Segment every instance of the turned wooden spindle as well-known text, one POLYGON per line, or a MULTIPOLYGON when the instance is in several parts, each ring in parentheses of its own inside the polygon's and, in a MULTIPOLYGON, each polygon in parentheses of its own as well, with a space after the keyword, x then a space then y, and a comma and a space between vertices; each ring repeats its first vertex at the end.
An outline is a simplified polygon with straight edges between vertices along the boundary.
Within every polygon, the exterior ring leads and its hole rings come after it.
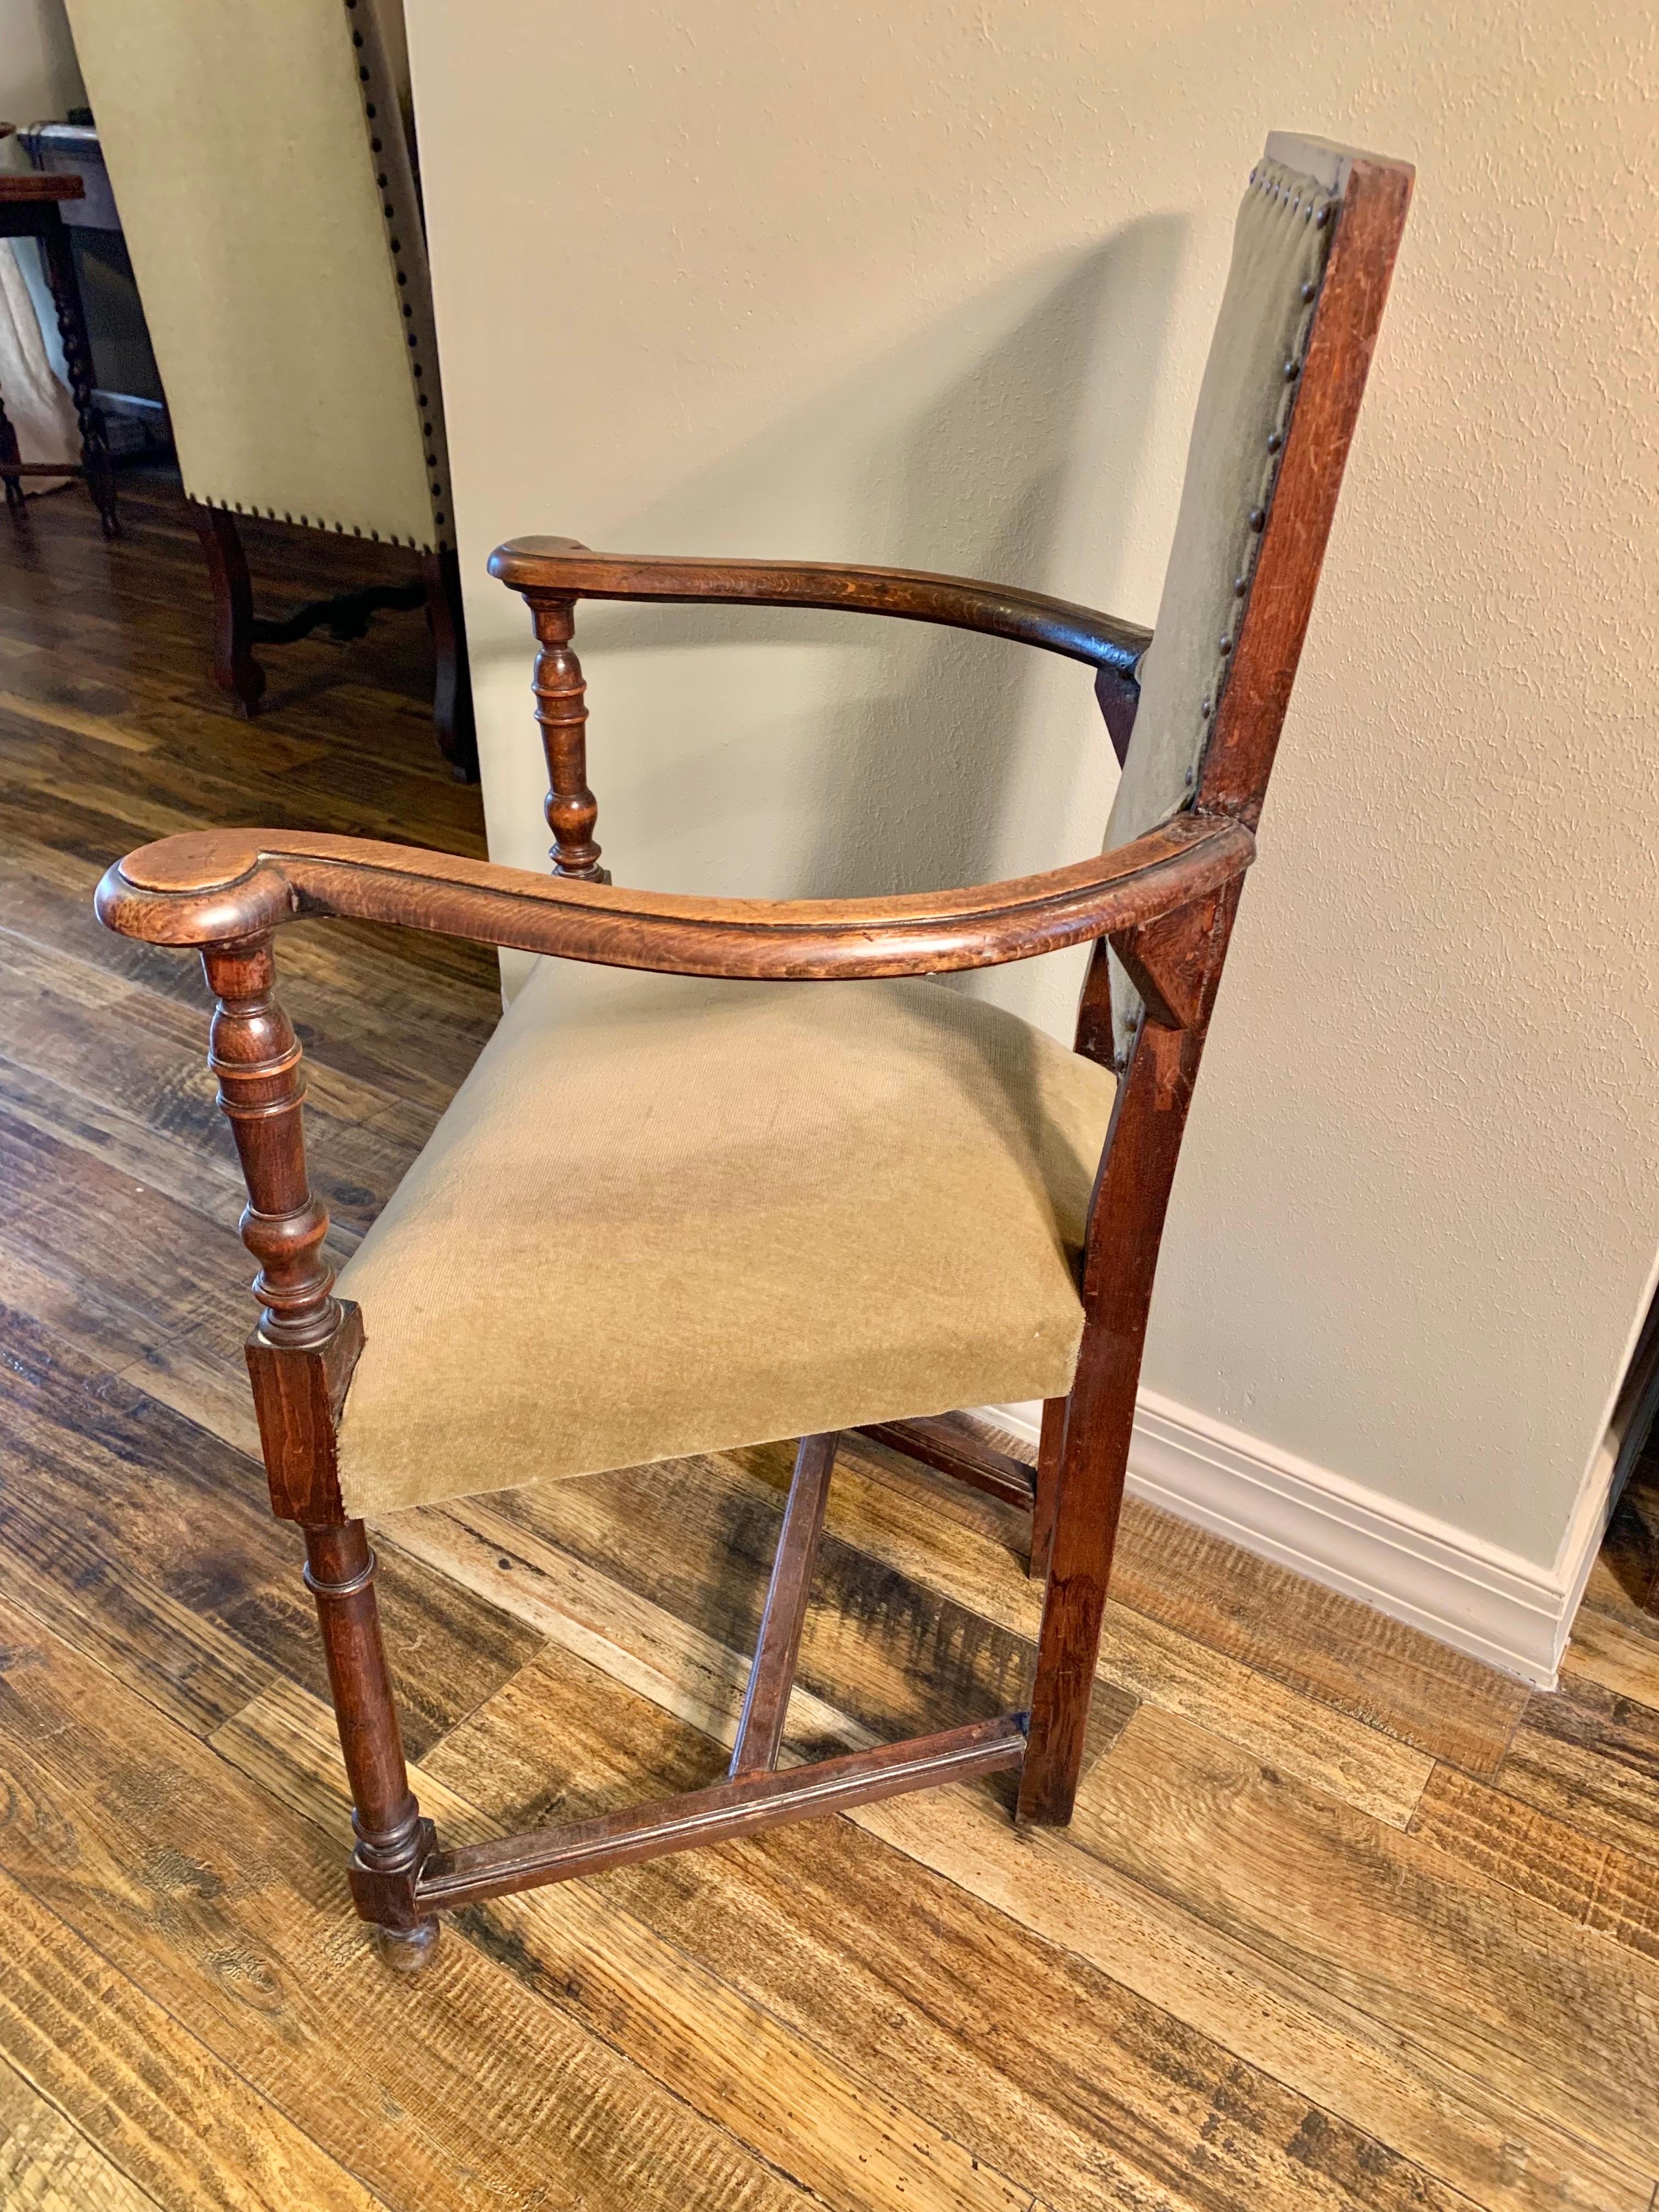
POLYGON ((550 853, 554 875, 609 884, 611 876, 599 864, 601 849, 592 836, 597 819, 597 801, 586 780, 586 688, 578 659, 569 644, 574 633, 574 600, 566 596, 527 593, 539 647, 532 678, 536 716, 541 729, 550 786, 544 812, 556 842, 550 853))
POLYGON ((436 1843, 432 1824, 422 1818, 409 1783, 397 1711, 383 1649, 374 1589, 376 1561, 361 1519, 336 1527, 307 1527, 305 1580, 316 1602, 338 1729, 351 1790, 356 1844, 347 1872, 361 1916, 375 1923, 386 1958, 407 1972, 422 1966, 438 1938, 436 1917, 417 1913, 412 1899, 415 1876, 436 1843))
POLYGON ((327 1211, 312 1196, 307 1177, 301 1119, 304 1094, 300 1045, 289 1018, 274 998, 275 967, 270 939, 266 936, 236 945, 204 950, 204 970, 217 1002, 210 1034, 210 1066, 218 1080, 218 1103, 232 1124, 249 1198, 240 1224, 244 1241, 260 1264, 252 1287, 263 1310, 258 1334, 271 1346, 301 1349, 318 1346, 334 1335, 342 1318, 340 1304, 331 1295, 333 1273, 320 1251, 329 1227, 327 1211))
POLYGON ((236 1142, 249 1195, 240 1232, 260 1266, 252 1287, 263 1310, 247 1352, 275 1511, 303 1525, 307 1556, 303 1577, 316 1601, 352 1802, 356 1845, 347 1869, 360 1913, 376 1924, 386 1957, 403 1969, 422 1965, 437 1936, 436 1919, 414 1910, 414 1878, 436 1841, 410 1790, 373 1588, 375 1565, 362 1520, 345 1518, 335 1474, 335 1436, 340 1405, 363 1339, 358 1310, 332 1297, 332 1273, 322 1254, 329 1216, 309 1190, 303 1144, 301 1049, 291 1024, 274 996, 275 965, 270 937, 204 950, 204 969, 216 1000, 209 1058, 236 1142))

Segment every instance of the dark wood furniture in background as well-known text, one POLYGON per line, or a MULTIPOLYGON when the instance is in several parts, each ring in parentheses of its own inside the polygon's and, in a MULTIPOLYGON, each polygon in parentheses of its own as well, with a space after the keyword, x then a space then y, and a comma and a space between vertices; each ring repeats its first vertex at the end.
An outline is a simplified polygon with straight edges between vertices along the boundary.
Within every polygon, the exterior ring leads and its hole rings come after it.
MULTIPOLYGON (((376 611, 424 609, 434 642, 436 665, 433 716, 441 749, 460 776, 471 781, 477 769, 458 562, 453 549, 416 556, 416 571, 407 583, 374 585, 307 602, 281 618, 258 616, 236 518, 229 510, 187 498, 186 505, 205 558, 214 607, 213 665, 216 680, 246 719, 257 714, 268 681, 254 647, 289 644, 322 629, 338 644, 362 639, 376 611)), ((69 123, 39 125, 18 134, 40 177, 25 180, 63 203, 64 228, 78 234, 83 251, 95 240, 103 252, 115 254, 130 286, 131 282, 118 212, 94 125, 69 123)), ((65 356, 83 362, 94 416, 125 415, 141 423, 150 441, 169 447, 172 435, 157 371, 143 331, 123 330, 123 356, 135 356, 135 377, 150 387, 142 393, 100 389, 78 282, 71 290, 80 337, 73 356, 65 337, 65 356)), ((69 238, 62 263, 76 278, 75 238, 69 238)), ((127 322, 141 316, 134 289, 127 322)))
POLYGON ((79 475, 85 480, 106 538, 119 535, 113 476, 104 421, 94 396, 91 346, 70 240, 61 211, 62 205, 82 198, 83 187, 78 177, 0 174, 0 239, 33 239, 40 244, 54 306, 82 440, 82 459, 79 464, 21 461, 15 434, 4 413, 3 393, 0 393, 0 478, 3 478, 7 504, 16 520, 27 514, 21 481, 23 477, 79 475))
POLYGON ((1145 631, 1038 595, 949 578, 863 568, 608 557, 555 538, 503 546, 491 568, 530 602, 540 644, 535 682, 549 763, 553 877, 349 838, 254 830, 172 837, 112 867, 98 894, 107 926, 151 943, 198 948, 216 1004, 210 1057, 246 1177, 243 1238, 258 1258, 260 1318, 247 1350, 275 1513, 301 1525, 355 1807, 354 1897, 396 1964, 418 1966, 436 1938, 436 1911, 947 1780, 1017 1771, 1018 1816, 1048 1825, 1068 1820, 1079 1778, 1158 1247, 1190 1099, 1411 193, 1407 166, 1306 145, 1297 170, 1329 170, 1316 220, 1336 219, 1301 356, 1283 363, 1288 428, 1272 434, 1269 488, 1248 518, 1259 550, 1239 579, 1188 806, 1115 851, 1030 878, 957 891, 847 902, 709 901, 611 888, 601 871, 585 757, 585 693, 570 642, 574 602, 587 598, 829 605, 948 624, 1036 644, 1092 666, 1119 751, 1127 749, 1145 631), (1069 1396, 1047 1406, 1036 1481, 954 1442, 949 1423, 878 1433, 980 1484, 1030 1496, 1033 1570, 1047 1580, 1030 1710, 778 1772, 772 1763, 835 1445, 829 1436, 803 1439, 731 1775, 724 1783, 628 1813, 442 1850, 410 1792, 377 1622, 367 1534, 339 1496, 335 1438, 363 1335, 358 1310, 332 1297, 325 1211, 309 1190, 301 1133, 301 1047, 274 994, 276 931, 312 915, 351 915, 583 960, 684 975, 813 981, 946 973, 1091 942, 1076 1049, 1112 1060, 1109 942, 1139 994, 1091 1211, 1080 1271, 1083 1343, 1069 1396))
POLYGON ((214 677, 242 716, 257 713, 267 684, 258 651, 322 632, 340 641, 361 638, 377 611, 424 608, 436 652, 434 726, 440 750, 459 779, 476 779, 477 758, 435 342, 401 9, 344 0, 296 0, 250 17, 180 0, 70 0, 69 16, 95 125, 36 133, 41 161, 78 163, 92 177, 129 249, 191 518, 200 537, 214 597, 214 677), (238 525, 244 516, 398 545, 410 554, 407 580, 308 602, 284 614, 256 615, 238 525))
POLYGON ((187 499, 186 505, 206 562, 214 605, 213 667, 216 680, 246 719, 257 714, 268 681, 255 646, 290 644, 322 629, 337 643, 362 638, 374 612, 425 608, 436 660, 434 720, 441 750, 459 779, 476 781, 477 763, 458 559, 453 549, 417 556, 417 574, 406 584, 368 586, 307 603, 285 617, 264 617, 254 613, 251 580, 236 518, 229 510, 187 499))
POLYGON ((141 453, 159 457, 172 451, 173 438, 161 381, 98 134, 88 111, 76 110, 69 120, 40 122, 18 129, 17 138, 35 172, 50 176, 79 178, 83 195, 64 204, 61 210, 76 270, 90 342, 94 399, 104 418, 116 458, 141 453))

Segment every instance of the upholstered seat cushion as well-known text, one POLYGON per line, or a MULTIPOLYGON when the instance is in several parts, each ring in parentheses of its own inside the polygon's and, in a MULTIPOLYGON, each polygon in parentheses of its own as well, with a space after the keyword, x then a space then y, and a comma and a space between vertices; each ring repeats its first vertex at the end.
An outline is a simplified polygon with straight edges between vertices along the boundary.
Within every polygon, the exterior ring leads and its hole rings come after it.
POLYGON ((1063 1394, 1073 1376, 1083 1322, 1072 1265, 1115 1093, 1111 1075, 1006 1013, 929 981, 777 985, 647 975, 545 960, 534 970, 416 1164, 341 1277, 340 1292, 361 1304, 367 1341, 343 1408, 339 1476, 348 1510, 366 1515, 451 1496, 878 1420, 1063 1394))

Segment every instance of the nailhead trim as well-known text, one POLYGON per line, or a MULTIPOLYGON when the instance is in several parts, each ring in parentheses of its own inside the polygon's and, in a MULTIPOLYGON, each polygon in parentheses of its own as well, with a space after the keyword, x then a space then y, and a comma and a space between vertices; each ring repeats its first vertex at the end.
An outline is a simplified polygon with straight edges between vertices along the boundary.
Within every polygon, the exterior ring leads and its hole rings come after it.
MULTIPOLYGON (((284 512, 280 515, 273 507, 264 507, 227 496, 216 496, 188 489, 188 497, 198 505, 254 519, 279 520, 290 526, 307 527, 362 538, 366 534, 362 525, 349 526, 340 521, 284 512)), ((375 543, 384 542, 425 553, 434 552, 434 546, 412 535, 404 538, 394 533, 383 534, 374 529, 366 533, 375 543)), ((446 518, 441 511, 434 518, 441 526, 446 518)))
MULTIPOLYGON (((390 87, 378 83, 371 61, 377 58, 377 48, 366 44, 362 31, 350 21, 357 11, 360 0, 343 0, 354 48, 361 58, 357 73, 365 119, 368 128, 368 150, 376 161, 375 183, 383 196, 380 205, 397 287, 407 292, 410 286, 409 270, 402 265, 403 245, 397 228, 398 209, 388 191, 392 161, 380 162, 386 146, 377 127, 380 101, 395 109, 396 100, 390 87)), ((426 389, 426 365, 421 357, 422 345, 430 338, 418 326, 405 332, 413 392, 420 425, 429 490, 434 501, 433 520, 435 544, 419 544, 418 550, 446 550, 448 540, 447 464, 439 429, 432 418, 435 400, 426 389)), ((400 301, 402 317, 410 323, 417 321, 412 298, 400 301)), ((413 537, 408 542, 414 548, 418 543, 413 537)), ((380 532, 369 532, 378 543, 380 532)))
MULTIPOLYGON (((1249 597, 1260 541, 1268 519, 1278 473, 1278 458, 1285 446, 1319 289, 1318 279, 1308 279, 1299 287, 1299 297, 1305 309, 1283 370, 1283 391, 1276 422, 1266 441, 1267 460, 1258 499, 1247 514, 1248 532, 1232 587, 1234 599, 1246 602, 1234 622, 1218 639, 1214 676, 1199 709, 1200 722, 1209 725, 1222 702, 1225 679, 1240 628, 1248 613, 1249 597)), ((1249 185, 1271 202, 1322 230, 1327 228, 1339 203, 1308 180, 1263 160, 1250 173, 1249 185)), ((1197 780, 1189 775, 1188 787, 1197 780)))

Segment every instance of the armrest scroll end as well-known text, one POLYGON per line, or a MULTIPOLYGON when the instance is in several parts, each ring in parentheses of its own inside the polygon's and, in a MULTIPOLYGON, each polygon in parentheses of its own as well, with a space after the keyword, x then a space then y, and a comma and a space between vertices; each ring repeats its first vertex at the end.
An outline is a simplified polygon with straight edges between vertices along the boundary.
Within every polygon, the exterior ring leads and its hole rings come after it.
POLYGON ((268 933, 295 917, 300 908, 296 892, 283 871, 234 831, 178 835, 141 848, 106 870, 94 896, 98 919, 113 933, 156 945, 190 948, 238 942, 268 933))

